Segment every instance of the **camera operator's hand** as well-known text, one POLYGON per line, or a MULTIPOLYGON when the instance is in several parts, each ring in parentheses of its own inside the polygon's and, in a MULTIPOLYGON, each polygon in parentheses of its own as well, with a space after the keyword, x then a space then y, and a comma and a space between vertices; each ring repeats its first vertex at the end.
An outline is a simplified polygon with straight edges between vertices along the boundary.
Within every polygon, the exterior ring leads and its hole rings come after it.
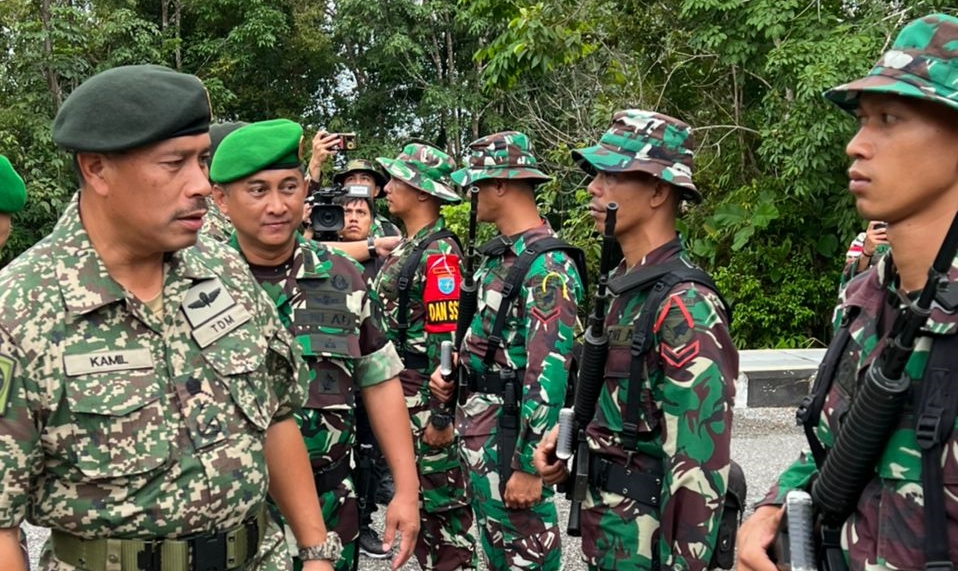
POLYGON ((312 155, 308 164, 308 172, 311 180, 315 181, 319 181, 322 167, 329 157, 337 153, 341 137, 337 134, 332 134, 328 133, 324 130, 320 130, 314 137, 312 141, 312 155))
POLYGON ((402 238, 398 236, 385 236, 383 237, 379 237, 374 240, 374 244, 377 256, 382 257, 388 256, 398 245, 402 240, 402 238))

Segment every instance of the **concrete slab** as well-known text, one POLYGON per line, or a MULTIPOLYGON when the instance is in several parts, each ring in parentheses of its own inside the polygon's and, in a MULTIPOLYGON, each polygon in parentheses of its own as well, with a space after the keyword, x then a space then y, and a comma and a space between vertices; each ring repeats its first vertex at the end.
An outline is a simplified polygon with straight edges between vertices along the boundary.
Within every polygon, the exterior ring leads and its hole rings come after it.
POLYGON ((743 408, 780 407, 795 407, 807 393, 809 388, 809 379, 815 373, 826 349, 767 349, 765 350, 740 350, 740 369, 741 375, 737 383, 736 406, 743 408))

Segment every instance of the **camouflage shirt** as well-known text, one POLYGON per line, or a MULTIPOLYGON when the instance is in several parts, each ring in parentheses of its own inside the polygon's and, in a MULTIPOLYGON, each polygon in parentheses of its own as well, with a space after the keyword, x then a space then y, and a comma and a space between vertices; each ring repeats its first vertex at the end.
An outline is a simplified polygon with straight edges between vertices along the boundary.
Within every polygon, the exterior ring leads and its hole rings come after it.
POLYGON ((268 481, 263 444, 270 424, 291 414, 304 400, 305 380, 292 340, 238 255, 209 239, 166 256, 161 317, 111 278, 82 225, 75 197, 51 234, 0 272, 0 393, 7 402, 0 409, 0 527, 15 527, 28 513, 32 523, 90 538, 113 537, 157 538, 179 536, 236 526, 264 503, 268 481))
MULTIPOLYGON (((532 454, 542 436, 557 423, 559 410, 563 405, 577 319, 577 306, 583 297, 583 285, 573 260, 563 251, 551 251, 537 257, 527 273, 517 298, 503 328, 503 346, 495 351, 494 370, 505 368, 525 369, 518 437, 511 468, 534 474, 532 454)), ((497 312, 506 276, 518 256, 534 241, 554 234, 547 222, 508 239, 510 246, 500 257, 485 257, 475 277, 478 288, 478 306, 460 352, 460 363, 478 374, 485 372, 483 360, 497 312)), ((477 442, 494 439, 498 431, 497 422, 502 410, 503 398, 498 394, 470 393, 467 400, 457 411, 457 426, 464 439, 477 442)))
POLYGON ((212 198, 207 198, 207 204, 208 208, 200 233, 205 234, 217 241, 223 243, 227 242, 235 230, 230 220, 218 207, 212 198))
POLYGON ((374 214, 370 228, 369 235, 375 238, 390 236, 402 236, 402 234, 398 227, 387 218, 380 216, 374 214))
MULTIPOLYGON (((663 569, 707 570, 720 518, 729 467, 734 382, 738 373, 738 355, 729 335, 728 324, 718 296, 709 289, 694 283, 680 283, 669 292, 654 321, 652 346, 645 356, 646 385, 641 388, 641 403, 627 403, 633 325, 648 294, 627 292, 611 301, 605 322, 610 343, 602 388, 593 422, 587 428, 590 449, 624 466, 630 460, 633 469, 664 474, 658 510, 638 504, 644 512, 639 520, 639 537, 658 537, 656 548, 663 569), (637 452, 630 457, 622 442, 623 420, 626 407, 640 407, 637 452)), ((679 238, 652 251, 632 269, 626 267, 624 259, 610 278, 685 256, 679 238)), ((616 553, 599 549, 592 562, 606 568, 616 553)), ((652 552, 641 554, 651 560, 652 552)))
MULTIPOLYGON (((397 376, 403 367, 392 345, 376 327, 371 315, 371 304, 360 266, 354 260, 318 242, 296 236, 297 246, 290 261, 278 269, 258 269, 253 265, 253 273, 276 307, 283 325, 291 332, 302 349, 309 373, 309 388, 306 403, 296 415, 314 470, 321 470, 347 458, 356 441, 355 390, 375 385, 397 376)), ((235 234, 229 243, 239 250, 235 234)))
MULTIPOLYGON (((916 421, 912 405, 906 402, 905 410, 882 455, 873 478, 864 489, 855 512, 846 522, 842 531, 842 539, 852 571, 888 569, 918 570, 923 568, 925 531, 921 477, 921 454, 915 435, 916 421)), ((869 367, 884 347, 896 313, 887 302, 889 296, 898 300, 891 255, 886 255, 873 267, 852 280, 844 290, 835 321, 836 330, 845 314, 854 315, 849 325, 850 340, 825 401, 816 434, 827 450, 833 443, 842 417, 849 409, 855 390, 869 367)), ((958 428, 944 445, 942 458, 945 505, 950 560, 958 562, 958 428)), ((913 391, 920 383, 932 344, 927 334, 954 335, 958 329, 958 313, 945 313, 936 303, 923 336, 917 338, 914 352, 904 371, 913 381, 913 391)), ((812 454, 805 452, 783 473, 759 505, 783 504, 786 493, 793 489, 806 489, 817 472, 812 454)), ((952 284, 958 279, 958 257, 947 276, 952 284)))

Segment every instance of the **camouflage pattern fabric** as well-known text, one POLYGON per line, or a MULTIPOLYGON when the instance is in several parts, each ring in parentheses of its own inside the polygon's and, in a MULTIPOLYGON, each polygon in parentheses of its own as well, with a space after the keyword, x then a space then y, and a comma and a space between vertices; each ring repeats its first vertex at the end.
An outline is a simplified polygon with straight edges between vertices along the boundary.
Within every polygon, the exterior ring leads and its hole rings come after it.
POLYGON ((694 202, 700 202, 703 198, 692 181, 693 153, 694 144, 690 126, 675 118, 655 112, 633 109, 615 112, 610 128, 601 137, 598 145, 572 151, 572 159, 590 175, 595 176, 596 172, 645 172, 682 189, 685 198, 694 202))
POLYGON ((875 65, 866 77, 829 90, 823 95, 846 111, 853 112, 858 106, 859 97, 863 92, 892 94, 931 101, 958 111, 958 18, 942 14, 933 14, 913 21, 902 29, 892 46, 875 65))
MULTIPOLYGON (((907 402, 900 423, 893 433, 879 461, 874 478, 866 485, 855 511, 842 528, 842 542, 851 571, 906 569, 923 569, 924 558, 925 523, 921 477, 921 452, 915 436, 916 421, 912 405, 907 402)), ((867 369, 888 342, 887 336, 894 320, 894 313, 887 302, 890 295, 904 303, 896 289, 891 255, 884 257, 873 267, 852 280, 845 289, 834 322, 836 330, 845 314, 855 315, 848 327, 851 337, 824 405, 816 435, 827 449, 833 445, 843 415, 851 405, 851 396, 867 369)), ((948 542, 951 561, 958 561, 958 451, 958 430, 954 430, 943 446, 942 462, 948 542)), ((904 371, 913 381, 913 390, 918 390, 932 344, 931 335, 944 336, 958 333, 958 314, 945 312, 934 303, 931 316, 904 371)), ((759 505, 782 504, 788 491, 807 487, 817 471, 811 452, 806 452, 781 474, 759 505)), ((958 281, 958 257, 947 274, 949 283, 958 281)))
POLYGON ((455 168, 455 161, 446 153, 432 146, 418 143, 413 143, 405 146, 397 158, 393 159, 382 157, 376 158, 377 162, 385 168, 389 175, 442 200, 453 204, 461 202, 461 197, 451 188, 444 181, 455 168))
POLYGON ((375 238, 389 236, 400 236, 403 234, 398 227, 387 218, 380 216, 374 216, 371 225, 369 235, 375 238))
POLYGON ((358 172, 364 172, 372 176, 376 183, 380 188, 379 193, 372 198, 378 198, 383 196, 383 189, 388 182, 388 178, 377 164, 371 161, 363 159, 351 159, 346 164, 344 168, 333 175, 332 180, 334 184, 343 184, 345 180, 351 173, 358 172))
MULTIPOLYGON (((557 423, 559 411, 563 404, 577 318, 575 313, 583 295, 583 286, 574 263, 563 251, 553 251, 540 255, 530 267, 503 332, 505 351, 500 346, 495 355, 495 371, 504 368, 525 369, 518 436, 511 468, 533 474, 532 455, 543 434, 557 423)), ((465 402, 458 407, 456 421, 461 443, 460 450, 467 473, 470 497, 476 517, 483 548, 490 570, 527 569, 558 570, 560 566, 560 536, 552 488, 543 487, 541 502, 526 510, 506 509, 501 496, 497 444, 498 422, 503 406, 503 396, 499 394, 469 393, 465 402)), ((555 235, 544 221, 542 225, 510 238, 511 246, 501 257, 486 257, 475 275, 478 286, 478 308, 460 351, 460 364, 481 373, 489 336, 498 310, 505 278, 516 258, 535 240, 555 235)))
MULTIPOLYGON (((466 495, 465 481, 458 455, 458 444, 455 440, 445 448, 433 449, 421 439, 433 412, 439 410, 441 404, 429 392, 429 374, 439 366, 441 342, 453 339, 454 330, 444 333, 426 333, 427 310, 423 299, 425 283, 425 263, 439 256, 451 255, 454 263, 460 263, 462 252, 450 237, 433 242, 423 250, 419 269, 412 278, 409 292, 408 327, 405 347, 397 347, 401 351, 410 351, 427 357, 428 365, 422 369, 406 369, 400 374, 406 405, 410 414, 420 482, 421 516, 421 530, 415 553, 422 569, 433 570, 475 569, 475 540, 470 531, 474 519, 466 495)), ((446 226, 441 216, 436 222, 423 228, 410 238, 402 242, 386 259, 375 279, 372 289, 376 291, 379 327, 392 342, 398 342, 398 281, 401 268, 417 246, 429 236, 446 226)))
MULTIPOLYGON (((586 429, 591 452, 636 471, 664 473, 658 509, 592 485, 582 507, 582 542, 584 558, 592 569, 650 569, 655 552, 663 569, 699 571, 707 569, 716 538, 729 469, 734 382, 738 373, 738 356, 728 332, 728 326, 718 295, 698 284, 684 283, 675 285, 654 320, 654 342, 646 357, 647 386, 642 386, 640 403, 628 403, 632 327, 647 295, 639 291, 612 299, 606 321, 610 347, 595 419, 586 429), (626 408, 641 407, 637 448, 631 456, 622 443, 623 419, 626 408)), ((630 271, 623 261, 613 273, 613 277, 685 256, 679 238, 652 251, 630 271)))
MULTIPOLYGON (((81 223, 75 196, 51 234, 0 272, 0 299, 5 310, 0 318, 0 391, 6 403, 0 409, 0 527, 16 527, 29 514, 31 523, 88 538, 173 538, 237 526, 265 504, 268 478, 263 448, 268 427, 277 420, 289 418, 305 399, 306 380, 299 351, 240 258, 220 244, 202 237, 196 246, 167 255, 161 317, 111 279, 81 223)), ((287 570, 290 563, 278 527, 271 526, 253 570, 287 570)), ((71 570, 47 553, 39 569, 71 570)))
POLYGON ((208 209, 203 221, 203 225, 200 230, 200 234, 208 236, 218 242, 224 243, 228 242, 234 231, 234 227, 228 217, 222 213, 212 198, 208 197, 207 202, 208 209))
POLYGON ((465 187, 486 179, 520 179, 529 181, 536 184, 553 180, 538 169, 531 142, 527 135, 516 131, 508 131, 488 135, 469 144, 470 153, 464 162, 466 167, 454 172, 450 176, 457 185, 465 187))
MULTIPOLYGON (((308 394, 303 408, 295 413, 314 472, 322 472, 350 459, 350 452, 356 444, 355 390, 393 379, 403 368, 392 343, 386 340, 376 327, 371 315, 371 305, 360 266, 350 258, 317 242, 303 239, 297 235, 297 246, 290 264, 279 271, 253 268, 254 275, 273 303, 283 324, 293 335, 304 356, 309 378, 308 394)), ((340 486, 319 495, 328 528, 337 532, 345 545, 353 544, 358 536, 358 519, 355 486, 349 477, 340 486)), ((337 569, 348 569, 346 559, 337 562, 337 569)), ((238 250, 239 245, 235 235, 229 243, 238 250)))

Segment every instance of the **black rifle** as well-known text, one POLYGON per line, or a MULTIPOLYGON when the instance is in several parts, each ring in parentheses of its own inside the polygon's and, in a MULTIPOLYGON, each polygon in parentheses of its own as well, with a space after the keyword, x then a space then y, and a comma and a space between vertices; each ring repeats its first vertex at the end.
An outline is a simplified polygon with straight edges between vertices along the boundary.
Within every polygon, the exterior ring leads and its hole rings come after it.
MULTIPOLYGON (((874 469, 900 419, 900 415, 909 394, 911 380, 905 373, 906 364, 914 351, 916 342, 931 313, 931 306, 936 294, 947 284, 947 274, 958 251, 958 215, 957 213, 928 273, 928 279, 917 299, 903 308, 893 326, 890 340, 867 371, 836 437, 834 446, 828 454, 811 486, 811 495, 816 513, 817 541, 821 568, 827 571, 840 571, 847 568, 840 544, 840 530, 843 523, 854 511, 864 487, 874 476, 874 469)), ((806 541, 802 538, 790 538, 791 543, 806 541)), ((772 553, 773 560, 779 558, 780 554, 772 553)))
MULTIPOLYGON (((468 231, 468 238, 464 269, 461 286, 454 346, 457 351, 461 350, 464 337, 470 326, 478 306, 478 289, 475 279, 475 271, 478 255, 476 247, 477 227, 477 213, 479 189, 473 185, 467 191, 470 195, 470 213, 468 231)), ((465 383, 459 382, 459 386, 455 388, 453 394, 458 393, 458 399, 460 403, 464 402, 466 394, 465 383)), ((453 372, 453 382, 457 382, 459 375, 453 372)))
POLYGON ((595 413, 598 398, 601 391, 609 341, 605 329, 605 320, 609 295, 607 290, 609 273, 613 270, 616 245, 614 234, 618 203, 609 203, 606 207, 598 283, 594 297, 594 305, 585 334, 573 409, 560 411, 560 425, 555 456, 561 460, 566 460, 575 452, 572 469, 573 484, 566 494, 572 502, 567 530, 568 535, 577 537, 581 535, 580 522, 581 503, 586 495, 589 483, 589 450, 585 432, 595 413))

